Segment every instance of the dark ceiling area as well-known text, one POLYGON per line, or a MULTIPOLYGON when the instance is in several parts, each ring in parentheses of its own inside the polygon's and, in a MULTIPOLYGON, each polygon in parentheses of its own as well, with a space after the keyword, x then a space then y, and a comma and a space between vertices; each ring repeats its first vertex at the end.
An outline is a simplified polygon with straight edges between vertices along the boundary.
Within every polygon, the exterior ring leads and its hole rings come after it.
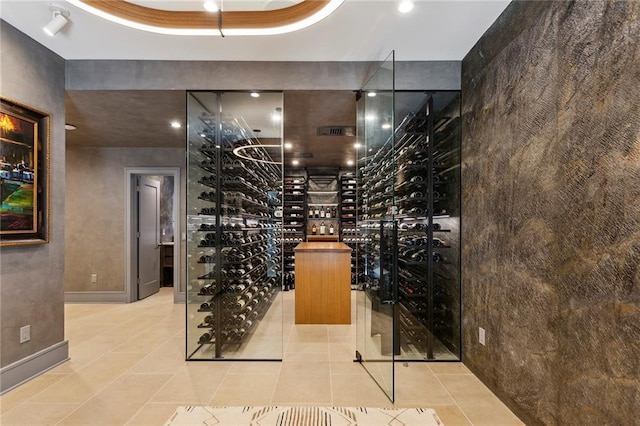
MULTIPOLYGON (((186 146, 186 132, 184 128, 176 129, 170 127, 170 122, 176 120, 185 125, 187 112, 185 91, 158 91, 76 90, 66 92, 66 123, 76 126, 77 130, 65 132, 67 147, 150 147, 165 148, 186 146)), ((355 136, 356 114, 355 93, 351 91, 285 91, 283 95, 283 141, 293 144, 291 149, 285 149, 285 166, 290 168, 292 160, 297 159, 300 167, 347 167, 347 159, 355 160, 355 136)), ((252 128, 264 128, 265 123, 248 122, 252 128)), ((252 117, 253 111, 247 111, 247 117, 252 117)), ((271 138, 264 143, 274 143, 271 138)))
POLYGON ((66 92, 65 100, 66 114, 66 123, 76 126, 76 130, 66 132, 66 144, 70 147, 186 147, 186 133, 184 129, 174 129, 169 126, 171 121, 178 120, 184 124, 186 112, 186 92, 181 90, 171 91, 157 91, 75 90, 66 92))
POLYGON ((284 141, 292 144, 292 148, 285 150, 285 166, 291 166, 291 161, 295 159, 299 161, 299 167, 346 167, 349 159, 355 161, 355 148, 356 104, 355 93, 351 91, 285 91, 284 96, 284 141))

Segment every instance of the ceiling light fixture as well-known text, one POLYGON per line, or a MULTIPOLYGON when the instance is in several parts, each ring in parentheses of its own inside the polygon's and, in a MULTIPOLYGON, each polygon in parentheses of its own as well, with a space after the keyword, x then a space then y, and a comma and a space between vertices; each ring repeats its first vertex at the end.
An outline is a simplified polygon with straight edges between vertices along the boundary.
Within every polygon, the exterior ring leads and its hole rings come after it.
POLYGON ((363 145, 357 142, 355 143, 354 144, 354 148, 357 149, 361 148, 362 146, 363 145))
POLYGON ((292 165, 296 166, 299 165, 299 160, 292 160, 292 165))
POLYGON ((376 97, 377 93, 372 91, 373 92, 368 92, 367 95, 369 97, 376 97))
POLYGON ((388 119, 385 119, 381 126, 382 129, 390 129, 392 126, 388 119))
MULTIPOLYGON (((65 0, 69 3, 97 16, 128 27, 150 32, 171 35, 202 36, 222 36, 220 29, 214 26, 210 27, 205 26, 201 28, 171 27, 163 27, 140 20, 138 16, 129 10, 124 13, 115 13, 111 7, 100 6, 102 2, 93 2, 89 3, 82 0, 65 0)), ((345 0, 328 0, 325 5, 299 20, 289 23, 260 26, 258 22, 252 26, 236 28, 230 26, 222 28, 225 36, 238 35, 272 35, 289 33, 306 28, 324 19, 334 12, 345 0)), ((153 12, 159 9, 148 8, 153 12)), ((103 2, 107 5, 112 2, 103 2)), ((133 5, 139 9, 139 5, 133 5)))
POLYGON ((69 123, 65 124, 65 130, 67 130, 72 131, 77 129, 77 127, 75 125, 71 124, 67 124, 69 123))
POLYGON ((67 18, 70 14, 68 11, 61 7, 54 4, 51 4, 49 8, 52 12, 53 16, 52 20, 45 26, 43 28, 45 33, 50 36, 53 36, 59 32, 68 22, 67 18))
POLYGON ((411 11, 414 7, 414 2, 411 0, 405 0, 401 1, 398 7, 399 12, 402 13, 407 13, 411 11))
POLYGON ((293 143, 287 142, 284 143, 284 148, 287 149, 292 149, 293 145, 291 144, 293 143))
POLYGON ((348 160, 347 163, 347 165, 351 166, 354 165, 354 161, 352 160, 348 160))
POLYGON ((172 121, 170 124, 172 128, 181 128, 181 123, 177 121, 172 121))
POLYGON ((257 92, 252 92, 251 91, 250 96, 254 98, 259 98, 260 96, 261 95, 257 92))
POLYGON ((203 8, 208 12, 213 12, 211 13, 218 12, 219 8, 217 2, 213 0, 205 0, 203 4, 203 8))

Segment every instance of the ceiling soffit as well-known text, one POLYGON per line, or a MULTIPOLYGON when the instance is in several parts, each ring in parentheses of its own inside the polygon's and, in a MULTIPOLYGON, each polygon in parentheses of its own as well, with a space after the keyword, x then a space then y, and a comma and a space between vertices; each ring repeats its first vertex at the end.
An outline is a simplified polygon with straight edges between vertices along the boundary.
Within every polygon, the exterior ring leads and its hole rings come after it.
POLYGON ((115 21, 124 25, 136 25, 141 29, 162 32, 162 29, 179 31, 174 33, 179 35, 182 30, 186 31, 185 35, 192 34, 187 31, 219 31, 284 29, 298 25, 307 26, 313 24, 314 18, 318 20, 334 11, 344 0, 305 0, 291 6, 271 10, 253 11, 225 11, 213 12, 157 9, 122 0, 68 0, 69 2, 90 12, 115 21))

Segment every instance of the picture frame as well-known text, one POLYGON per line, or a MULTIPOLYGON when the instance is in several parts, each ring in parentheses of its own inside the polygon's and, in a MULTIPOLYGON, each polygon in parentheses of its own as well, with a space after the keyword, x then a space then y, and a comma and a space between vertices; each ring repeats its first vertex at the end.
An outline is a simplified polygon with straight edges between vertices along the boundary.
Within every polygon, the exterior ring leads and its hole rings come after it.
POLYGON ((50 180, 49 172, 50 116, 43 112, 0 95, 0 246, 11 246, 45 244, 49 242, 49 220, 50 202, 49 198, 50 180))

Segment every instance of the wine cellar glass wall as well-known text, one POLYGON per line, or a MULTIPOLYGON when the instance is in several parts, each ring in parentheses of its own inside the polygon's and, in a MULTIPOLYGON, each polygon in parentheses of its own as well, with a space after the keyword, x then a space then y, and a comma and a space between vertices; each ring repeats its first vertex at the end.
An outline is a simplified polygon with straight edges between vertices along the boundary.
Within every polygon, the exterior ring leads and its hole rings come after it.
POLYGON ((281 359, 283 349, 281 291, 282 285, 282 225, 279 213, 282 207, 281 122, 274 118, 282 109, 282 93, 262 93, 259 99, 251 98, 249 93, 235 92, 190 92, 188 97, 187 280, 186 304, 187 326, 186 341, 187 359, 210 360, 233 359, 281 359))
POLYGON ((363 241, 361 245, 365 258, 362 285, 380 306, 380 313, 386 301, 393 301, 394 352, 396 360, 460 360, 460 99, 459 92, 395 92, 395 126, 387 138, 374 137, 367 140, 384 141, 375 145, 366 145, 364 154, 359 160, 359 179, 362 183, 362 210, 359 221, 363 241))

